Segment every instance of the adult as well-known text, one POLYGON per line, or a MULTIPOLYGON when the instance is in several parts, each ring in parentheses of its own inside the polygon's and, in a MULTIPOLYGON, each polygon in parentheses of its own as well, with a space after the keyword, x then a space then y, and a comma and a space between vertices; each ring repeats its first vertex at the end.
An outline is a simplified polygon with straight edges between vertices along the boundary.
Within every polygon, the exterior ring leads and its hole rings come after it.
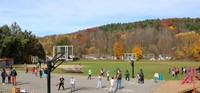
POLYGON ((11 70, 12 81, 12 85, 16 86, 16 79, 17 73, 14 67, 12 71, 11 70))
POLYGON ((119 69, 117 75, 117 79, 116 83, 117 83, 116 87, 115 92, 121 88, 121 82, 122 76, 120 71, 119 69))
POLYGON ((4 68, 3 67, 1 74, 2 80, 2 84, 5 85, 5 80, 8 75, 7 74, 4 68))
POLYGON ((75 83, 76 81, 72 76, 70 80, 71 88, 71 92, 75 91, 75 83))
POLYGON ((61 85, 64 91, 65 88, 64 87, 64 79, 62 75, 59 80, 59 85, 58 90, 60 90, 61 85))
POLYGON ((86 78, 91 80, 91 77, 92 71, 90 68, 88 71, 88 78, 86 78))

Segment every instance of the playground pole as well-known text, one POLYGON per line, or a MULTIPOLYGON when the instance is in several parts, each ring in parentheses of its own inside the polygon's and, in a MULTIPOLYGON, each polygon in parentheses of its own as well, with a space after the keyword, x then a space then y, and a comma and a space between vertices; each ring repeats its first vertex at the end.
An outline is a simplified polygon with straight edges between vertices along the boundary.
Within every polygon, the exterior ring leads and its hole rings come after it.
POLYGON ((194 82, 193 87, 193 93, 196 93, 196 75, 197 77, 196 72, 196 68, 194 66, 193 71, 194 82))

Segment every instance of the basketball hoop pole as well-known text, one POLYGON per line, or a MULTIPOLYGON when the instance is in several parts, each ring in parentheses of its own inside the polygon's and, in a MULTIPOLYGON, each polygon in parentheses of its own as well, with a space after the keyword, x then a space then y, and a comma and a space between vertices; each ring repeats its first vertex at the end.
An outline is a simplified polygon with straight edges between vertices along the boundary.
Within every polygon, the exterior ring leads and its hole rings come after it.
POLYGON ((62 64, 64 60, 59 60, 59 58, 63 56, 65 53, 66 52, 60 52, 58 53, 54 56, 52 60, 47 62, 47 93, 51 93, 51 72, 57 67, 62 64), (58 61, 61 61, 61 63, 57 64, 58 61))
POLYGON ((132 59, 131 63, 132 69, 132 78, 134 78, 134 61, 132 59))

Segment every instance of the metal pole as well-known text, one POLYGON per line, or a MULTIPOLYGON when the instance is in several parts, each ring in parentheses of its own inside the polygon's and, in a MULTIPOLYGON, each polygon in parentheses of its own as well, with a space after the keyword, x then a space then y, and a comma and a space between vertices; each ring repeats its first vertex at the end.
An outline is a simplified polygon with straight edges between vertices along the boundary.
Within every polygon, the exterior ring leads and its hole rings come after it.
POLYGON ((132 78, 134 78, 134 61, 131 61, 132 71, 132 78))
POLYGON ((51 65, 51 61, 47 63, 47 93, 51 93, 51 70, 52 66, 51 65))

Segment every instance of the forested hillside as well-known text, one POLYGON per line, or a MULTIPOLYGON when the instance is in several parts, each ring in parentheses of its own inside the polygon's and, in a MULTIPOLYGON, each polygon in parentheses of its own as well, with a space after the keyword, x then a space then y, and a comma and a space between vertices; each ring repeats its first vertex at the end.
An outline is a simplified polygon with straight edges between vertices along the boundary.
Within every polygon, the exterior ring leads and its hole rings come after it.
POLYGON ((113 56, 113 55, 120 58, 124 53, 128 53, 132 52, 137 53, 137 56, 139 59, 143 57, 142 55, 147 54, 154 54, 156 58, 161 54, 166 54, 170 56, 175 59, 185 59, 200 60, 200 35, 199 37, 200 29, 200 18, 171 18, 169 19, 154 19, 135 22, 129 23, 117 23, 109 24, 101 26, 78 31, 74 33, 68 34, 56 35, 41 37, 39 40, 44 47, 47 55, 51 55, 52 51, 52 46, 57 45, 64 45, 66 44, 74 46, 74 51, 75 55, 81 57, 88 54, 96 54, 100 56, 100 57, 113 56))

